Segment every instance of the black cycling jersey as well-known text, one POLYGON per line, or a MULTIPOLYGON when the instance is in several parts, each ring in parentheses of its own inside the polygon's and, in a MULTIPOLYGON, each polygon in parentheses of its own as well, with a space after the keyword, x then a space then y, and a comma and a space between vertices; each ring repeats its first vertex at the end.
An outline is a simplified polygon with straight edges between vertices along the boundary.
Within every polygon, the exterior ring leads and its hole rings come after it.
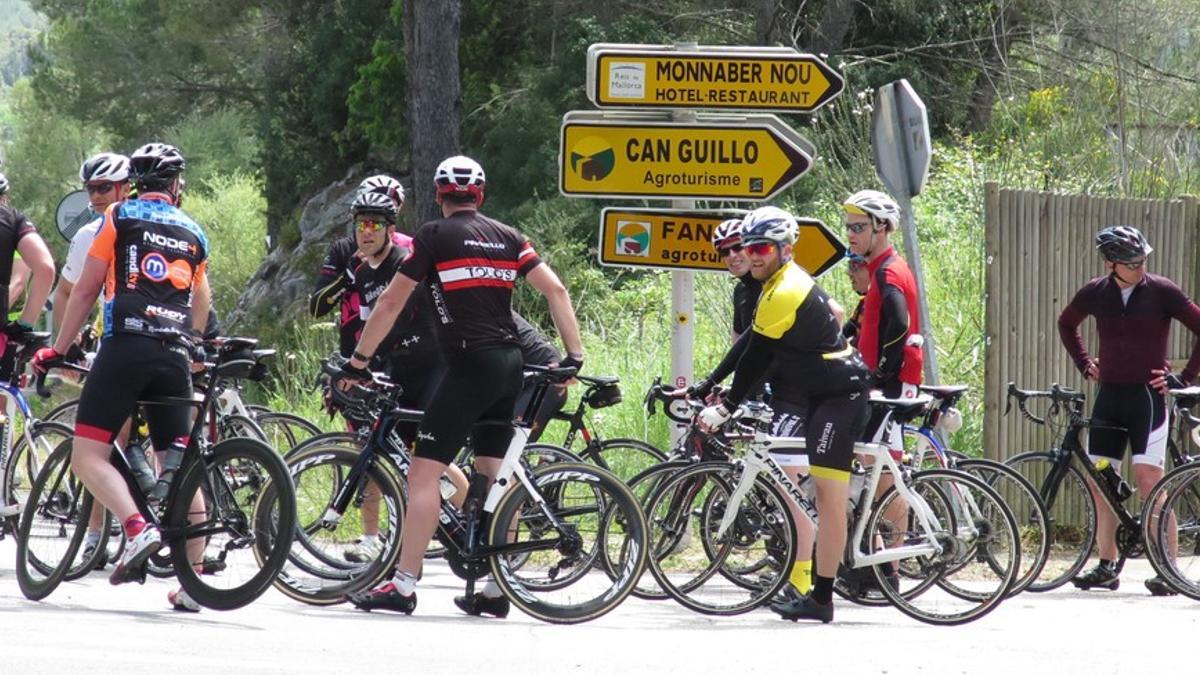
POLYGON ((185 213, 173 205, 165 194, 151 193, 138 198, 110 205, 88 255, 107 261, 108 269, 105 291, 105 337, 122 333, 171 338, 193 334, 190 308, 193 290, 204 279, 208 252, 207 240, 201 228, 185 213))
MULTIPOLYGON (((395 246, 391 246, 389 252, 377 266, 372 266, 365 258, 358 258, 348 291, 357 296, 360 323, 359 328, 366 322, 379 297, 391 282, 402 260, 402 252, 395 246)), ((400 341, 400 337, 403 332, 405 322, 398 319, 376 352, 381 356, 392 350, 400 341)), ((419 293, 414 293, 409 305, 418 297, 419 293)))
POLYGON ((8 317, 8 285, 11 275, 14 257, 17 251, 19 242, 24 236, 36 232, 34 225, 22 212, 7 205, 0 205, 0 316, 8 317))
POLYGON ((354 277, 354 269, 361 259, 357 254, 357 245, 353 236, 346 236, 332 242, 317 276, 314 289, 309 298, 310 314, 317 319, 336 309, 340 309, 338 318, 339 352, 347 359, 353 352, 363 325, 359 312, 359 296, 352 288, 354 277))
POLYGON ((416 281, 430 280, 442 348, 448 355, 505 344, 518 345, 517 330, 511 315, 511 297, 516 279, 537 267, 542 262, 527 239, 513 228, 473 211, 460 211, 447 217, 428 222, 420 228, 414 237, 412 255, 401 264, 400 272, 416 281))
POLYGON ((739 336, 746 332, 752 325, 755 310, 762 288, 762 283, 755 279, 749 272, 739 277, 733 291, 733 333, 739 336))
POLYGON ((522 354, 525 363, 544 366, 561 361, 562 357, 556 348, 527 320, 515 311, 512 311, 512 318, 516 327, 518 339, 522 354))

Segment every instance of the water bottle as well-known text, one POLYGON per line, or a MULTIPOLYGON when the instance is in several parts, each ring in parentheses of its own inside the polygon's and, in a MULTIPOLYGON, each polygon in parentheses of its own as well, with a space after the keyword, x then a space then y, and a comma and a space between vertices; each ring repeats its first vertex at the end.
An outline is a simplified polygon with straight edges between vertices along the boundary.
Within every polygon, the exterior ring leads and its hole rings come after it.
POLYGON ((143 494, 150 495, 157 482, 157 477, 147 461, 144 447, 139 443, 133 443, 126 447, 123 452, 134 479, 143 494))
POLYGON ((440 478, 439 484, 439 488, 441 496, 444 501, 448 501, 458 492, 458 488, 454 484, 444 473, 440 478))
POLYGON ((862 496, 865 486, 867 474, 864 470, 859 469, 851 472, 849 484, 849 497, 852 510, 857 507, 858 503, 862 496))
POLYGON ((168 447, 163 464, 162 471, 158 478, 150 498, 151 503, 159 503, 165 500, 176 472, 181 466, 186 449, 186 438, 173 441, 168 447))
POLYGON ((1129 485, 1117 472, 1108 459, 1101 459, 1096 464, 1096 468, 1103 479, 1109 486, 1117 497, 1119 503, 1127 499, 1132 495, 1133 491, 1129 485))

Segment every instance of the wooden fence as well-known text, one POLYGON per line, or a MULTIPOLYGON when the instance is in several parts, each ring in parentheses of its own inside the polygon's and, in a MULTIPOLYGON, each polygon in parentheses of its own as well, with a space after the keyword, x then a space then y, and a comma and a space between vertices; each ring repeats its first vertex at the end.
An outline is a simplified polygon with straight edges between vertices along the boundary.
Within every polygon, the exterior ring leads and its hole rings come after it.
MULTIPOLYGON (((1173 200, 1119 199, 1000 189, 994 182, 985 187, 986 261, 986 353, 984 450, 987 457, 1003 459, 1027 450, 1047 448, 1052 440, 1048 431, 1025 420, 1015 411, 1004 417, 1006 384, 1011 381, 1023 388, 1047 389, 1054 382, 1088 391, 1090 405, 1094 392, 1074 367, 1057 333, 1057 317, 1083 283, 1104 273, 1102 261, 1093 245, 1094 234, 1105 225, 1135 225, 1145 233, 1154 249, 1147 266, 1150 272, 1171 278, 1193 298, 1200 297, 1200 210, 1194 196, 1173 200)), ((1181 368, 1195 342, 1190 332, 1177 323, 1173 326, 1167 356, 1181 368)), ((1094 355, 1097 345, 1093 320, 1083 324, 1085 342, 1094 355)))

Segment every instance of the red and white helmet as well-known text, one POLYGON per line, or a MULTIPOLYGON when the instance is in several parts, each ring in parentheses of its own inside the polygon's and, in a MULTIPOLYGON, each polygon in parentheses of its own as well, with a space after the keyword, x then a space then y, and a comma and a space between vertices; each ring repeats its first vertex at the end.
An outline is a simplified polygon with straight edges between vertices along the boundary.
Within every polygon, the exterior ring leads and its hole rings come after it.
POLYGON ((728 246, 740 244, 742 240, 743 222, 743 218, 739 217, 725 220, 714 229, 711 241, 713 248, 718 251, 728 246))
POLYGON ((385 195, 394 202, 397 210, 401 208, 405 200, 405 195, 403 187, 398 180, 385 174, 377 174, 364 179, 359 185, 359 192, 371 192, 385 195))
POLYGON ((486 180, 483 168, 475 161, 469 157, 459 155, 447 159, 440 163, 435 172, 434 180, 438 196, 450 194, 472 196, 477 205, 483 203, 486 180))

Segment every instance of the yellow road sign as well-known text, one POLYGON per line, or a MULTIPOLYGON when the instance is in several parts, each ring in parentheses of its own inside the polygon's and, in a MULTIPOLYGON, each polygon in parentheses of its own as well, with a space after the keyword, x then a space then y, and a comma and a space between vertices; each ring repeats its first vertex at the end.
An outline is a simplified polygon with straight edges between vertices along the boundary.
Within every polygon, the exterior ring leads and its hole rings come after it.
POLYGON ((809 142, 772 115, 722 116, 698 116, 695 123, 672 122, 664 113, 620 114, 611 117, 604 113, 572 112, 563 117, 559 160, 560 190, 567 196, 666 199, 688 198, 697 199, 764 200, 772 198, 810 169, 814 152, 809 142))
MULTIPOLYGON (((664 209, 639 209, 612 207, 602 210, 599 240, 599 262, 609 266, 657 268, 670 270, 727 271, 724 263, 711 247, 712 231, 725 219, 742 216, 745 212, 725 211, 679 211, 664 209)), ((820 276, 844 257, 845 248, 820 220, 801 218, 799 237, 793 251, 793 259, 815 276, 820 276)))
POLYGON ((816 56, 789 49, 775 49, 702 46, 692 50, 678 50, 671 47, 605 44, 596 44, 589 49, 587 92, 590 100, 599 107, 677 108, 696 108, 798 112, 812 112, 840 94, 845 85, 839 74, 816 56))

